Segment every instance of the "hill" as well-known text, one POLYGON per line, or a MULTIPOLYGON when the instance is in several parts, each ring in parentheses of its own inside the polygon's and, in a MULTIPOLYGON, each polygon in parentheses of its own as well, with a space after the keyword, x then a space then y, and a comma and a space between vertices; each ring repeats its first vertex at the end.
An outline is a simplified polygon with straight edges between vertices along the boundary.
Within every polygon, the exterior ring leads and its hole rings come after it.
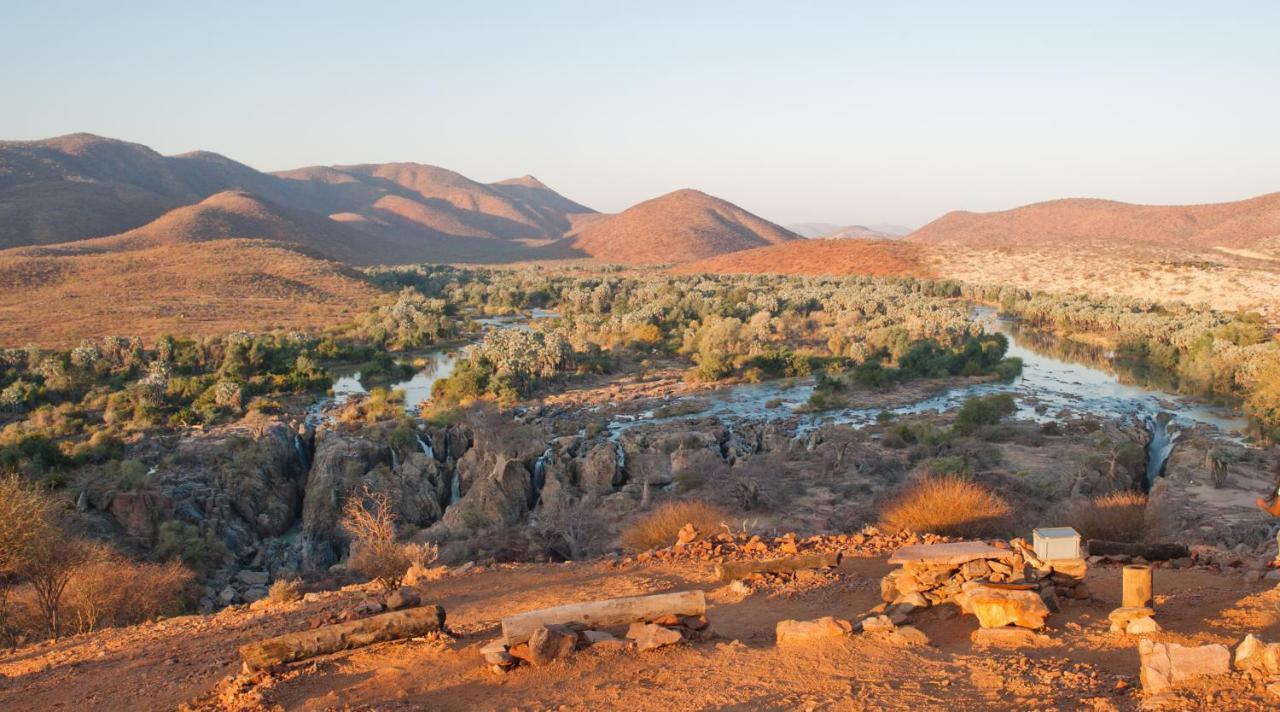
POLYGON ((794 233, 723 200, 695 190, 683 189, 636 205, 618 214, 590 222, 568 236, 563 244, 579 253, 602 261, 629 264, 653 264, 687 262, 716 255, 802 239, 794 233))
POLYGON ((1019 246, 1052 243, 1058 244, 1097 240, 1176 245, 1184 247, 1222 247, 1240 249, 1280 250, 1280 192, 1245 200, 1226 203, 1180 206, 1139 205, 1096 199, 1065 199, 1034 204, 1000 212, 978 213, 959 211, 949 213, 909 235, 907 239, 917 242, 954 243, 978 246, 1019 246))
POLYGON ((825 223, 801 223, 787 226, 788 229, 806 238, 820 238, 824 239, 845 238, 872 239, 895 239, 906 235, 912 231, 908 228, 890 225, 852 225, 842 226, 825 223))
POLYGON ((216 237, 262 238, 302 245, 357 264, 471 259, 486 262, 528 257, 526 249, 562 237, 580 216, 592 215, 593 211, 558 194, 531 176, 486 185, 446 169, 414 163, 402 163, 304 168, 270 175, 215 153, 202 151, 166 157, 144 146, 82 133, 45 140, 0 142, 0 248, 53 244, 117 235, 145 228, 143 235, 131 235, 128 242, 149 241, 161 234, 163 240, 199 241, 216 237), (228 191, 245 191, 267 207, 272 219, 260 219, 263 207, 226 206, 225 196, 207 205, 201 202, 228 191), (186 206, 194 210, 168 214, 186 206))
POLYGON ((749 250, 734 252, 679 265, 674 271, 681 273, 727 273, 817 275, 863 275, 930 277, 935 275, 928 265, 924 247, 895 240, 865 240, 813 239, 795 241, 749 250))
POLYGON ((205 242, 143 244, 141 248, 94 252, 14 250, 0 251, 0 302, 0 346, 16 347, 31 343, 66 346, 108 334, 137 335, 152 338, 164 333, 215 334, 241 330, 323 327, 349 319, 353 311, 363 308, 380 293, 357 273, 338 263, 318 259, 273 243, 248 240, 213 240, 205 242))

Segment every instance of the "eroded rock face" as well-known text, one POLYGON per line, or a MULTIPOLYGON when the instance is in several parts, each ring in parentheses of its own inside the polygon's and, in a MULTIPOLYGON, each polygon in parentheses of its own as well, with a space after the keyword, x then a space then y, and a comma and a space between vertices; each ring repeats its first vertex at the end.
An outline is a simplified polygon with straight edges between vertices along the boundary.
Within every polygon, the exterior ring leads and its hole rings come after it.
POLYGON ((623 470, 618 467, 618 452, 615 443, 604 441, 594 446, 576 461, 579 482, 582 489, 587 493, 598 495, 608 494, 625 482, 623 470))
MULTIPOLYGON (((472 474, 462 480, 467 488, 461 500, 447 509, 442 520, 445 527, 452 531, 463 531, 493 524, 514 524, 523 520, 528 514, 533 491, 531 474, 519 460, 499 456, 489 460, 493 463, 490 470, 483 474, 472 474)), ((472 473, 489 458, 477 457, 471 463, 467 470, 472 473)))
POLYGON ((314 460, 307 483, 305 501, 302 517, 301 564, 308 569, 326 568, 340 559, 340 538, 339 525, 342 515, 342 509, 349 494, 360 487, 365 476, 375 467, 389 465, 390 454, 387 447, 363 438, 330 430, 317 438, 314 460))

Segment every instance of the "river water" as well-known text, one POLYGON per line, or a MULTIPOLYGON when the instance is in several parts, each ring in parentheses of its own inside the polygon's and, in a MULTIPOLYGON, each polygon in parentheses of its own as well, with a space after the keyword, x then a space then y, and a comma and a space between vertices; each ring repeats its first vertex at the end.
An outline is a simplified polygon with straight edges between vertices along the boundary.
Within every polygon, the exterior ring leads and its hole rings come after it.
MULTIPOLYGON (((1073 358, 1069 349, 1052 349, 1045 337, 1022 334, 1015 323, 998 316, 993 308, 975 308, 974 317, 987 331, 1004 333, 1009 340, 1008 355, 1023 360, 1022 374, 1012 381, 979 383, 955 387, 915 402, 888 408, 851 408, 815 413, 800 412, 814 390, 814 379, 792 379, 734 386, 694 396, 674 397, 662 405, 684 402, 696 397, 707 405, 696 413, 659 418, 652 412, 616 415, 609 428, 614 436, 638 424, 714 416, 724 421, 799 419, 798 435, 826 424, 845 424, 858 427, 873 423, 882 411, 900 416, 953 410, 971 396, 1008 392, 1014 394, 1020 418, 1046 422, 1069 416, 1089 416, 1101 419, 1134 419, 1144 422, 1153 435, 1153 445, 1163 450, 1160 465, 1173 445, 1178 427, 1204 424, 1238 438, 1247 424, 1239 415, 1160 390, 1126 383, 1114 373, 1093 364, 1107 360, 1095 353, 1093 359, 1073 358)), ((405 409, 412 414, 428 398, 435 382, 451 375, 460 356, 458 349, 440 349, 415 355, 426 362, 412 377, 387 387, 405 391, 405 409)), ((331 397, 316 406, 316 413, 353 395, 368 393, 358 371, 337 372, 331 397)), ((559 316, 554 312, 535 310, 528 316, 504 316, 476 320, 485 328, 528 328, 531 320, 559 316)))

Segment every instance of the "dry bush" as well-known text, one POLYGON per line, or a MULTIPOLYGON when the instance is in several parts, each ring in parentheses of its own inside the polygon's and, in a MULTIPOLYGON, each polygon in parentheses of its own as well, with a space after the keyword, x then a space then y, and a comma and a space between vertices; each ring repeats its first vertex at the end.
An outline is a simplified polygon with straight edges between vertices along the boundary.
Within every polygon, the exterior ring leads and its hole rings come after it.
POLYGON ((154 563, 135 562, 119 556, 100 546, 90 546, 87 552, 88 563, 76 568, 69 580, 63 598, 64 616, 78 634, 104 627, 136 624, 159 616, 180 613, 190 602, 195 574, 180 562, 154 563))
POLYGON ((881 508, 880 526, 892 531, 904 530, 953 536, 978 537, 1002 534, 1008 527, 1012 508, 1003 498, 982 485, 954 476, 929 476, 920 480, 903 491, 881 508))
POLYGON ((721 524, 729 518, 722 510, 706 502, 694 500, 683 500, 664 503, 635 520, 622 534, 621 539, 624 546, 639 551, 669 546, 676 542, 678 532, 687 524, 692 524, 699 534, 704 535, 718 531, 721 524))
POLYGON ((293 602, 302 599, 303 595, 301 582, 297 579, 279 579, 272 583, 268 590, 267 599, 274 604, 283 604, 293 602))
POLYGON ((353 538, 347 564, 349 568, 377 581, 387 592, 399 587, 407 570, 414 565, 428 567, 436 560, 439 550, 432 544, 401 543, 397 540, 396 515, 386 493, 373 492, 366 488, 360 496, 352 496, 345 505, 342 527, 353 538))
POLYGON ((1125 542, 1140 542, 1149 534, 1158 535, 1162 527, 1162 520, 1154 513, 1148 514, 1148 496, 1138 491, 1119 491, 1113 493, 1075 501, 1067 506, 1064 516, 1066 524, 1072 527, 1085 539, 1096 539, 1125 542))

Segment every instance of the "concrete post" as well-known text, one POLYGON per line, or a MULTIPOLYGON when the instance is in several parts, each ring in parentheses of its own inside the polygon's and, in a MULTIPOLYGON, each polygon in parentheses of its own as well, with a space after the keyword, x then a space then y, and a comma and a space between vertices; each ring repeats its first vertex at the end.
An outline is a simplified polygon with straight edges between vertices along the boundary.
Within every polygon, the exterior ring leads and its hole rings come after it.
POLYGON ((1125 565, 1122 574, 1122 606, 1128 608, 1152 607, 1153 603, 1152 590, 1152 567, 1148 565, 1125 565))

